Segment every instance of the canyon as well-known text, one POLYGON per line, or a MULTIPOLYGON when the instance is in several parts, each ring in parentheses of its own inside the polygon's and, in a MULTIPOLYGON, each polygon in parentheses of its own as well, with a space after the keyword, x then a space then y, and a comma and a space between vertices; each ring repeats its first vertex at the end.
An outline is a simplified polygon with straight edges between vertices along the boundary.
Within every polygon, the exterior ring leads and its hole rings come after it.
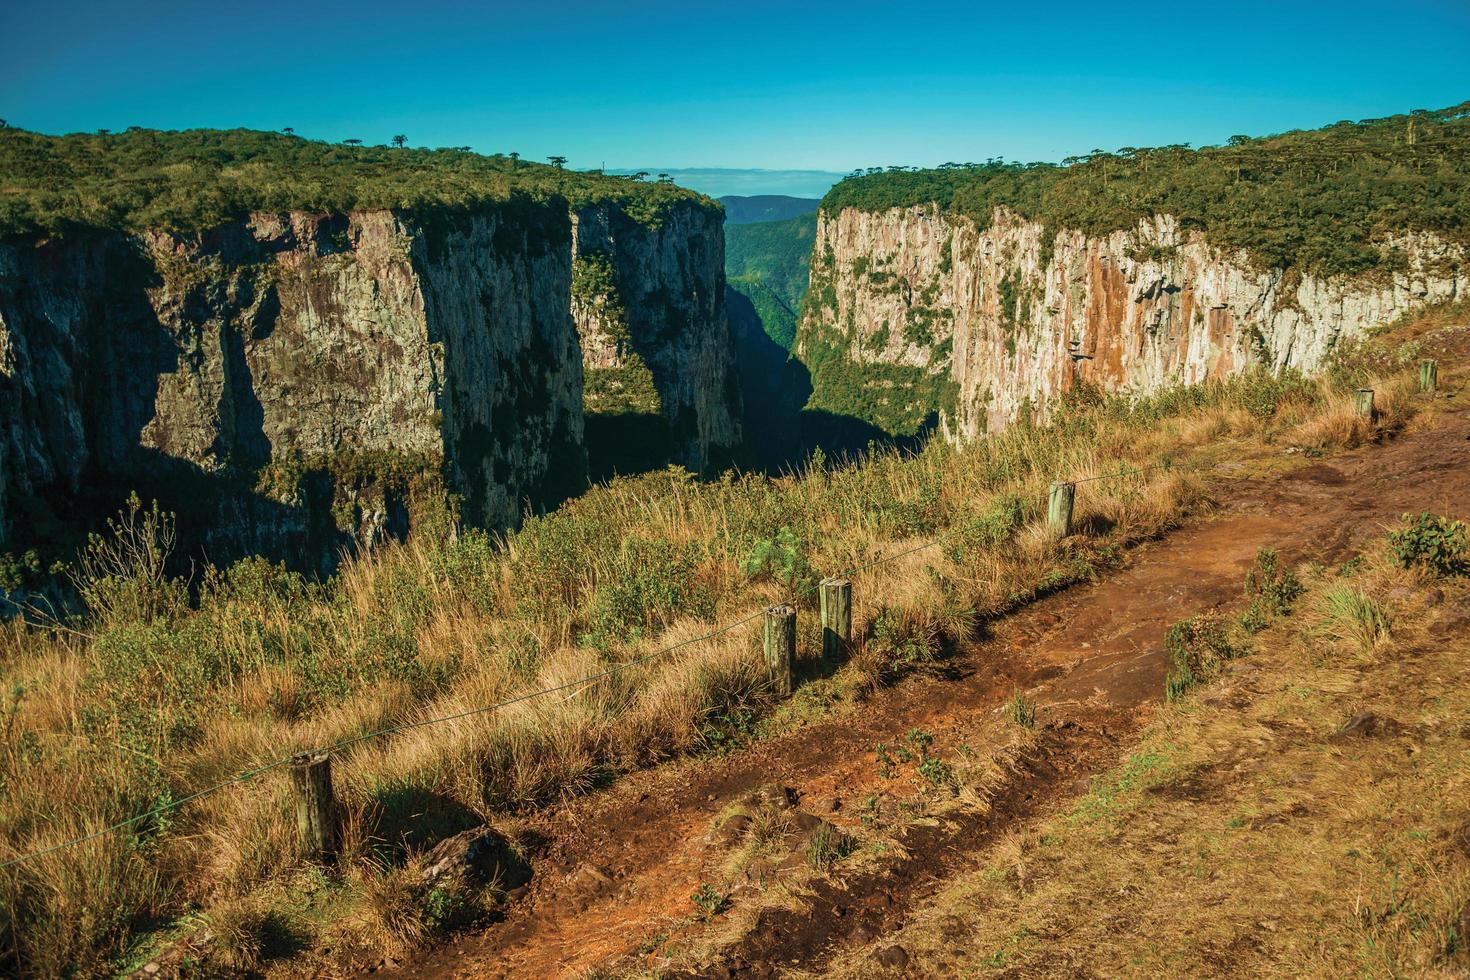
POLYGON ((676 206, 658 220, 635 220, 617 200, 582 204, 519 197, 462 208, 257 212, 203 232, 89 230, 61 237, 10 238, 0 244, 0 534, 69 519, 92 503, 111 508, 127 488, 158 497, 215 561, 257 552, 327 569, 343 546, 398 534, 442 509, 443 490, 455 494, 467 522, 493 528, 515 527, 525 510, 554 505, 588 484, 583 379, 637 358, 651 373, 655 416, 668 431, 667 458, 701 471, 738 442, 740 405, 724 308, 720 211, 699 201, 676 206), (619 297, 574 290, 574 268, 591 258, 604 263, 619 297), (629 312, 614 329, 598 314, 612 303, 629 312))

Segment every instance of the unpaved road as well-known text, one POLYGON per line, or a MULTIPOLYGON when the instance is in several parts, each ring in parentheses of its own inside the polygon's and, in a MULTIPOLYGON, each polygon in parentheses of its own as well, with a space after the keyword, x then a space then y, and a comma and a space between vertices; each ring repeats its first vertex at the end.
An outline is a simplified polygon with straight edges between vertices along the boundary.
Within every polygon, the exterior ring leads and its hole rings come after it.
POLYGON ((1094 585, 1074 587, 991 624, 990 635, 959 654, 948 677, 911 677, 852 711, 722 758, 684 761, 627 778, 615 787, 545 815, 536 829, 536 881, 511 902, 504 920, 391 972, 399 976, 584 976, 601 967, 660 966, 644 950, 648 939, 690 919, 690 894, 713 874, 706 833, 715 813, 764 784, 791 787, 799 807, 842 826, 856 824, 858 801, 879 788, 872 747, 918 726, 935 734, 937 744, 958 744, 1003 724, 998 710, 1018 686, 1038 702, 1045 732, 1038 753, 986 812, 912 828, 900 837, 902 854, 877 871, 818 881, 803 910, 773 908, 762 913, 756 925, 695 972, 708 976, 768 975, 786 967, 818 971, 835 950, 881 936, 950 875, 973 866, 996 831, 1064 805, 1086 790, 1088 775, 1116 761, 1119 744, 1148 720, 1161 694, 1167 663, 1161 640, 1168 626, 1184 616, 1239 603, 1244 572, 1259 548, 1276 548, 1289 560, 1341 561, 1405 512, 1425 509, 1470 518, 1469 414, 1442 414, 1436 428, 1306 465, 1268 479, 1232 479, 1227 472, 1216 488, 1213 514, 1131 552, 1127 566, 1094 585))

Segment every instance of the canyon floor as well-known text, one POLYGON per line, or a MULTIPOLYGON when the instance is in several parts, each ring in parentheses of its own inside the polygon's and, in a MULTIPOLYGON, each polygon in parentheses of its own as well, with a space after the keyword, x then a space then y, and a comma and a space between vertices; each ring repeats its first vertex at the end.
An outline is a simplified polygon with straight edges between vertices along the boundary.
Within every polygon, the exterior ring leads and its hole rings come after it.
MULTIPOLYGON (((1224 465, 1211 473, 1212 506, 1166 537, 1131 550, 1122 568, 1089 585, 1068 589, 988 624, 983 636, 932 673, 909 678, 853 707, 813 712, 811 720, 735 751, 667 764, 535 818, 519 831, 537 869, 532 883, 511 895, 503 919, 411 962, 382 964, 376 971, 430 977, 513 976, 753 976, 838 972, 944 973, 1004 967, 1003 953, 966 951, 962 938, 931 939, 940 952, 921 954, 923 922, 934 922, 947 891, 1002 860, 1028 831, 1076 810, 1099 791, 1097 777, 1135 759, 1138 740, 1160 709, 1169 662, 1163 640, 1171 623, 1202 612, 1236 613, 1243 605, 1242 578, 1260 548, 1277 549, 1287 562, 1339 565, 1376 541, 1408 511, 1470 518, 1470 412, 1444 396, 1442 406, 1393 440, 1314 461, 1295 454, 1224 465), (1012 719, 1015 692, 1037 705, 1034 730, 1012 719), (821 850, 849 837, 853 843, 827 857, 821 850)), ((1213 710, 1242 713, 1255 697, 1239 674, 1270 666, 1270 649, 1233 663, 1222 680, 1195 695, 1213 710), (1224 708, 1213 687, 1234 691, 1224 708)), ((1190 806, 1236 799, 1249 776, 1236 759, 1235 769, 1194 788, 1190 806)), ((1470 606, 1439 593, 1441 636, 1463 645, 1470 634, 1470 606)), ((1164 827, 1129 844, 1142 852, 1166 850, 1175 842, 1164 827)), ((1272 752, 1270 731, 1247 741, 1253 759, 1272 752)), ((1223 953, 1217 967, 1225 973, 1244 962, 1223 953)), ((1084 970, 1079 962, 1054 961, 1050 969, 1084 970)), ((1249 903, 1250 895, 1226 895, 1221 903, 1249 903)), ((1275 822, 1311 821, 1307 810, 1275 822)), ((1270 944, 1271 933, 1240 941, 1270 944)))

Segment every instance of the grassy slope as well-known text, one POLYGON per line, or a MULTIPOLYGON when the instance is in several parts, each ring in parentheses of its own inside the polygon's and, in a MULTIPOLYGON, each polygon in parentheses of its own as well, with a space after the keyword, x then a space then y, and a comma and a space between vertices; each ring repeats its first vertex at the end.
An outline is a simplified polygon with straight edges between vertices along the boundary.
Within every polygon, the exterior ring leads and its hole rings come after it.
MULTIPOLYGON (((1091 791, 1063 814, 1017 831, 990 851, 982 869, 951 882, 884 942, 902 944, 916 973, 971 972, 1034 975, 1455 975, 1469 963, 1470 855, 1467 839, 1470 680, 1462 666, 1470 647, 1462 628, 1470 582, 1397 567, 1381 538, 1358 567, 1305 570, 1308 591, 1289 616, 1249 640, 1250 656, 1229 666, 1223 679, 1164 708, 1118 766, 1095 777, 1091 791), (1365 708, 1389 728, 1364 735, 1340 735, 1339 730, 1365 708), (1360 639, 1370 609, 1392 624, 1386 635, 1360 639), (1461 628, 1439 633, 1437 624, 1458 616, 1461 628), (1344 612, 1344 597, 1354 597, 1358 613, 1344 612)), ((833 971, 837 975, 870 976, 871 960, 854 955, 833 971)))
POLYGON ((458 150, 345 146, 276 133, 246 130, 127 131, 119 134, 50 136, 17 129, 0 129, 0 236, 34 233, 61 233, 86 228, 202 231, 253 210, 339 212, 357 209, 462 207, 519 197, 532 200, 565 197, 574 205, 597 201, 616 201, 642 222, 655 223, 666 208, 684 200, 715 208, 715 201, 673 185, 637 183, 624 178, 562 170, 551 166, 458 150))
MULTIPOLYGON (((1194 497, 1188 478, 1172 472, 1096 485, 1095 505, 1113 530, 1058 549, 1040 530, 1044 485, 1058 473, 1081 474, 1208 450, 1210 434, 1235 428, 1276 442, 1304 420, 1339 411, 1360 374, 1345 371, 1323 388, 1294 379, 1240 378, 1225 384, 1164 392, 1137 404, 1083 394, 1046 427, 1022 425, 962 453, 934 443, 916 457, 882 452, 856 466, 775 480, 749 476, 698 485, 672 473, 614 482, 507 537, 423 535, 347 563, 339 577, 321 587, 255 561, 206 577, 197 606, 185 603, 182 583, 158 580, 129 559, 130 574, 94 581, 93 616, 57 633, 8 624, 0 634, 0 685, 10 696, 0 757, 0 854, 13 855, 65 839, 289 751, 558 684, 745 615, 795 590, 809 622, 814 577, 898 551, 938 533, 962 531, 858 630, 868 640, 832 686, 847 701, 934 656, 943 637, 962 641, 981 616, 1108 565, 1124 542, 1164 529, 1194 497)), ((314 957, 357 959, 406 950, 442 926, 443 899, 413 889, 417 855, 444 833, 595 785, 621 771, 706 745, 716 732, 770 706, 754 632, 731 633, 560 697, 350 747, 335 763, 349 826, 338 873, 308 880, 291 847, 285 779, 278 773, 207 798, 181 811, 0 874, 0 956, 40 974, 99 970, 129 949, 148 922, 190 915, 251 923, 232 948, 256 958, 283 929, 314 957)))

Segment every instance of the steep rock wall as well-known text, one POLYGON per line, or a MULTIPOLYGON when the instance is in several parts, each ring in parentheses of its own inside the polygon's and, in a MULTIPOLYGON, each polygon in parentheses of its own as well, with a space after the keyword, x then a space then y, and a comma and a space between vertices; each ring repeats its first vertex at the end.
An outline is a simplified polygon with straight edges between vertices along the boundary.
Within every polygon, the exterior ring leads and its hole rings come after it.
POLYGON ((312 495, 322 498, 342 535, 370 535, 402 518, 403 496, 419 481, 441 479, 465 497, 465 517, 497 527, 514 523, 524 502, 581 486, 581 357, 570 313, 570 225, 563 208, 513 201, 464 213, 263 214, 198 235, 108 234, 0 245, 0 481, 13 512, 18 496, 75 497, 103 484, 157 486, 183 497, 208 496, 219 508, 201 521, 225 550, 275 553, 308 547, 312 495))
POLYGON ((725 303, 723 217, 716 208, 685 201, 668 209, 656 224, 645 223, 613 204, 590 205, 573 212, 573 252, 577 268, 572 307, 582 344, 587 377, 590 454, 608 457, 596 440, 666 440, 665 448, 644 461, 661 465, 665 456, 698 472, 714 469, 727 460, 741 439, 739 385, 725 303), (595 427, 589 416, 662 416, 662 425, 595 427))
POLYGON ((1082 380, 1110 389, 1150 390, 1174 382, 1193 383, 1244 369, 1254 363, 1314 370, 1342 340, 1426 303, 1460 297, 1470 283, 1470 262, 1463 248, 1423 234, 1404 234, 1389 242, 1401 259, 1398 272, 1351 279, 1327 279, 1255 266, 1248 253, 1222 251, 1166 214, 1100 238, 1066 230, 1050 237, 1042 225, 998 208, 987 230, 930 205, 875 212, 848 209, 820 216, 807 313, 797 347, 803 357, 831 349, 856 368, 902 370, 946 382, 937 403, 950 436, 968 440, 1013 421, 1026 403, 1040 404, 1082 380))

